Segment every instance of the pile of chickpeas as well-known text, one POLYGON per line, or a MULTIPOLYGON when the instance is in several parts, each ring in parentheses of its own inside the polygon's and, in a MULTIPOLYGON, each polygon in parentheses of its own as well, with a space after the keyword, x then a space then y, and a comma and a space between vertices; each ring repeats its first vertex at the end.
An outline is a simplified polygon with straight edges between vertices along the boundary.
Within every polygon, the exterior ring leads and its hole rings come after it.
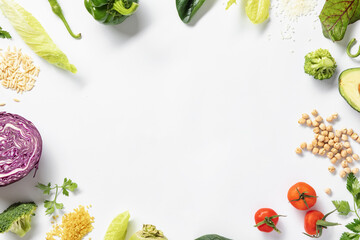
POLYGON ((359 168, 350 168, 350 166, 354 161, 359 161, 360 159, 359 155, 354 154, 349 141, 349 137, 359 143, 360 143, 360 138, 358 134, 353 131, 353 129, 348 129, 334 130, 331 124, 334 120, 338 119, 338 114, 335 113, 325 119, 330 124, 326 125, 322 117, 319 115, 317 110, 313 110, 311 113, 315 120, 311 120, 309 115, 305 113, 301 115, 303 116, 299 119, 298 123, 302 125, 306 125, 313 128, 315 135, 311 143, 302 142, 295 152, 300 155, 305 150, 311 151, 315 155, 325 156, 330 159, 332 165, 327 168, 330 173, 335 173, 336 167, 335 169, 336 164, 340 162, 342 169, 339 173, 340 177, 344 178, 351 172, 355 174, 359 173, 359 168))

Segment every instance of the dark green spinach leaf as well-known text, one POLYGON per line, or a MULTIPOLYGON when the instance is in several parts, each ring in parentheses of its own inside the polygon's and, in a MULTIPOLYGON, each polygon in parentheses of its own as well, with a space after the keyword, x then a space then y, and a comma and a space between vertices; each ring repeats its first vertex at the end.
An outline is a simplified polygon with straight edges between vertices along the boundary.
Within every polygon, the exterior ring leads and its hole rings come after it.
POLYGON ((0 38, 4 38, 11 39, 12 38, 10 34, 6 31, 4 30, 0 27, 0 38))
POLYGON ((323 8, 319 16, 322 25, 323 35, 328 38, 329 38, 333 41, 338 41, 342 40, 345 34, 348 25, 355 22, 360 19, 360 0, 349 0, 345 1, 341 0, 326 0, 323 8))
POLYGON ((215 234, 208 234, 210 235, 205 235, 194 240, 232 240, 215 234))
POLYGON ((176 0, 176 5, 179 16, 184 23, 188 23, 202 5, 205 1, 206 0, 176 0))

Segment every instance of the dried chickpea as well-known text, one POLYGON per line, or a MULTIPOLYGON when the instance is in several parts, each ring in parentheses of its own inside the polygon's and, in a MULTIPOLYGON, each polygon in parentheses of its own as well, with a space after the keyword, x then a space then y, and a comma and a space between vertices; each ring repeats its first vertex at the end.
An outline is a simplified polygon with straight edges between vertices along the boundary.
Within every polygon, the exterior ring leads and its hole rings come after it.
POLYGON ((326 136, 324 140, 325 143, 328 143, 330 139, 328 139, 330 138, 326 136))
POLYGON ((351 136, 351 137, 353 140, 357 140, 359 136, 357 135, 359 134, 353 133, 351 136))
POLYGON ((314 147, 312 151, 313 154, 318 154, 319 152, 319 148, 315 147, 314 147))
POLYGON ((352 156, 354 160, 358 161, 360 159, 358 154, 353 154, 352 156))
POLYGON ((320 129, 322 130, 326 130, 326 125, 323 123, 322 122, 319 126, 320 129))
POLYGON ((338 117, 338 113, 333 113, 335 114, 332 114, 333 119, 337 119, 338 117))
POLYGON ((341 130, 342 134, 347 134, 347 130, 348 129, 344 128, 341 130))
POLYGON ((347 141, 343 143, 343 145, 345 148, 349 148, 350 147, 350 143, 347 141))
POLYGON ((340 154, 341 154, 342 158, 345 158, 347 155, 347 151, 346 150, 342 150, 340 154))
POLYGON ((305 113, 303 113, 302 116, 302 118, 307 119, 309 119, 309 115, 305 113))
POLYGON ((353 153, 352 148, 347 148, 349 149, 346 149, 347 154, 351 155, 353 153))
POLYGON ((315 120, 311 122, 313 123, 312 124, 314 127, 318 127, 319 125, 319 123, 315 120))
POLYGON ((329 144, 325 144, 324 147, 324 148, 326 151, 330 151, 331 148, 329 144))
POLYGON ((320 131, 319 127, 315 127, 314 129, 313 127, 313 132, 316 133, 316 134, 320 132, 320 131))
POLYGON ((347 141, 348 140, 348 136, 344 134, 342 134, 341 138, 343 141, 347 141))
POLYGON ((339 175, 342 179, 343 178, 346 176, 346 173, 343 169, 342 171, 340 171, 339 175))
POLYGON ((333 157, 330 162, 333 164, 336 164, 337 160, 337 158, 333 157))
POLYGON ((333 154, 337 154, 338 152, 339 151, 335 148, 332 148, 331 151, 333 154))
POLYGON ((321 135, 324 136, 328 136, 328 131, 325 130, 321 132, 321 135))
POLYGON ((318 144, 319 147, 322 147, 326 144, 323 142, 319 141, 318 144))
POLYGON ((315 138, 312 142, 312 146, 315 147, 317 146, 318 142, 315 138))
POLYGON ((332 125, 328 125, 327 127, 326 125, 326 129, 328 132, 332 132, 333 130, 333 129, 332 125))
POLYGON ((350 157, 346 157, 346 161, 349 163, 352 163, 353 161, 354 160, 350 157))
POLYGON ((335 143, 334 140, 330 139, 332 140, 329 140, 328 144, 331 146, 334 146, 335 143))
POLYGON ((295 151, 297 154, 301 154, 302 153, 302 149, 298 147, 298 149, 297 147, 295 151))
POLYGON ((326 121, 331 122, 333 121, 333 117, 331 116, 330 116, 326 118, 326 121))
POLYGON ((307 150, 310 151, 313 149, 313 145, 310 143, 311 144, 307 144, 307 150))
POLYGON ((300 145, 301 150, 302 149, 305 149, 307 146, 306 142, 302 142, 300 145))
POLYGON ((342 133, 340 130, 336 130, 335 133, 336 137, 341 137, 342 133))
POLYGON ((321 121, 322 123, 323 119, 319 114, 315 119, 316 121, 320 123, 321 121))
POLYGON ((306 120, 306 125, 310 127, 312 126, 312 121, 309 119, 306 120))
POLYGON ((314 110, 313 109, 311 113, 315 118, 318 114, 318 111, 315 109, 314 110))
POLYGON ((347 132, 348 135, 350 136, 354 133, 353 129, 348 129, 347 132))
POLYGON ((340 142, 340 141, 339 137, 334 137, 334 142, 340 142))
POLYGON ((351 173, 351 169, 349 167, 345 167, 347 168, 344 168, 344 170, 347 174, 351 173))
POLYGON ((340 153, 336 153, 338 154, 335 154, 336 159, 339 160, 342 158, 340 153))
POLYGON ((335 143, 334 146, 334 148, 338 149, 337 150, 341 149, 342 146, 341 143, 335 143))
POLYGON ((318 137, 318 141, 323 142, 325 139, 326 138, 322 135, 319 135, 318 137))
POLYGON ((357 174, 359 172, 359 168, 354 168, 350 171, 354 174, 357 174))
POLYGON ((341 166, 344 168, 348 167, 348 162, 345 160, 344 159, 341 163, 341 166))
POLYGON ((328 170, 330 173, 334 173, 335 171, 335 167, 334 166, 330 166, 329 165, 328 170))
POLYGON ((332 139, 336 136, 335 135, 334 133, 330 131, 328 136, 329 136, 330 139, 332 139))
POLYGON ((358 136, 358 140, 357 138, 356 142, 360 143, 360 138, 358 136))
POLYGON ((330 188, 326 188, 324 191, 327 195, 331 195, 331 189, 330 188))
POLYGON ((319 150, 319 154, 322 156, 325 155, 326 151, 324 148, 322 148, 319 150))
POLYGON ((334 156, 335 155, 331 152, 328 152, 327 155, 328 158, 332 159, 334 156))

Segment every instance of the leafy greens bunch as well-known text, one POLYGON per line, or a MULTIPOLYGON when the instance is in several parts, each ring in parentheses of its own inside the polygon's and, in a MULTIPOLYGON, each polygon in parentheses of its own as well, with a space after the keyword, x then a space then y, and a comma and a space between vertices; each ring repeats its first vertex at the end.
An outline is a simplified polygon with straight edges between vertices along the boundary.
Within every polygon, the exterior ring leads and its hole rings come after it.
POLYGON ((57 198, 61 193, 66 196, 69 196, 69 191, 73 192, 77 189, 78 185, 70 179, 64 178, 64 182, 60 187, 57 183, 56 185, 52 187, 51 183, 48 183, 47 185, 40 183, 37 184, 36 187, 42 190, 45 195, 49 195, 53 193, 52 192, 54 189, 55 191, 54 199, 50 201, 45 199, 44 203, 44 207, 46 208, 46 214, 48 215, 52 215, 50 214, 54 213, 55 209, 63 209, 64 207, 63 203, 61 203, 57 202, 57 198))
MULTIPOLYGON (((359 240, 360 238, 360 217, 358 211, 359 211, 360 203, 360 183, 353 173, 350 173, 347 178, 347 182, 346 186, 347 190, 351 193, 353 197, 354 207, 354 211, 357 217, 350 223, 346 225, 346 228, 350 230, 352 232, 344 232, 341 237, 340 240, 359 240)), ((348 201, 333 201, 333 203, 337 209, 340 215, 344 215, 345 216, 352 212, 348 201)))

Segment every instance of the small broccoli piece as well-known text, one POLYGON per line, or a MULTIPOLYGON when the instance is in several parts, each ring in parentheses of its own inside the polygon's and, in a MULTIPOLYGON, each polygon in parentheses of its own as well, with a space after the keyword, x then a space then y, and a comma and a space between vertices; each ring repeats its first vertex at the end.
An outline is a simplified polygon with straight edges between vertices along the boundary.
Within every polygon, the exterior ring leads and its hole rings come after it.
POLYGON ((312 75, 315 79, 324 80, 322 79, 327 79, 331 78, 334 73, 336 68, 336 64, 335 60, 331 55, 329 51, 325 49, 316 49, 318 50, 308 53, 305 57, 305 62, 304 67, 305 73, 312 75))
POLYGON ((22 203, 18 202, 13 204, 9 207, 2 213, 0 215, 0 233, 4 233, 10 231, 22 237, 31 229, 31 218, 34 214, 37 207, 37 205, 33 202, 22 203))

